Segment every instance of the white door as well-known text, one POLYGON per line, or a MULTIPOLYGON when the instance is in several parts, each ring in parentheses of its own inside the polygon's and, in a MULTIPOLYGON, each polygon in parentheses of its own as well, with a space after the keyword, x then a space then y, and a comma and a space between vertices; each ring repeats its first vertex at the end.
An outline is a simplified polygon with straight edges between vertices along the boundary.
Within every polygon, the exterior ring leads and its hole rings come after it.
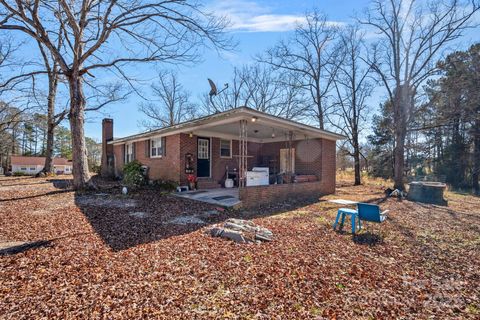
POLYGON ((288 168, 288 160, 287 162, 288 156, 288 149, 280 149, 280 172, 284 173, 287 172, 295 173, 295 149, 292 148, 291 151, 291 170, 287 170, 288 168))

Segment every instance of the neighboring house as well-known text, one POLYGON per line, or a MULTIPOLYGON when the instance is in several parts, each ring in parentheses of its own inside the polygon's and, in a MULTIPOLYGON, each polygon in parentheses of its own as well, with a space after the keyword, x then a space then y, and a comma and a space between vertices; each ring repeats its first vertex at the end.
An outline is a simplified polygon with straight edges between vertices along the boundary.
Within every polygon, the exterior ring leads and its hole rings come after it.
MULTIPOLYGON (((34 175, 43 170, 45 162, 45 157, 25 156, 11 156, 11 165, 13 173, 17 172, 21 172, 30 175, 34 175)), ((72 174, 72 162, 65 158, 55 157, 53 160, 54 172, 57 174, 72 174)))
POLYGON ((179 124, 122 138, 113 139, 113 119, 104 119, 102 123, 102 174, 121 176, 124 164, 136 160, 147 166, 149 179, 173 180, 182 185, 188 185, 188 175, 193 174, 198 178, 198 189, 204 189, 223 187, 227 178, 235 181, 235 186, 240 186, 240 198, 247 196, 255 202, 261 202, 293 196, 297 193, 305 194, 327 194, 335 192, 336 156, 336 141, 346 137, 331 132, 293 121, 274 116, 245 107, 241 107, 224 112, 215 114, 179 124))

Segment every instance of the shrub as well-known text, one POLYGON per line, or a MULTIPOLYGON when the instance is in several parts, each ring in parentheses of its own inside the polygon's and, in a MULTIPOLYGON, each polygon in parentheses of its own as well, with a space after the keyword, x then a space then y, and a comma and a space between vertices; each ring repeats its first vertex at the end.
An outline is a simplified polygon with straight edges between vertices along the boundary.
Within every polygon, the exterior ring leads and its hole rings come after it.
POLYGON ((153 186, 163 191, 167 191, 170 192, 175 191, 179 184, 178 183, 178 182, 171 180, 156 180, 153 182, 153 186))
POLYGON ((15 171, 17 172, 13 172, 13 176, 26 176, 27 174, 23 172, 19 171, 15 171))
POLYGON ((142 165, 139 161, 135 160, 126 164, 125 165, 123 169, 123 183, 128 186, 131 187, 137 187, 143 185, 145 182, 145 177, 143 176, 142 169, 142 165))

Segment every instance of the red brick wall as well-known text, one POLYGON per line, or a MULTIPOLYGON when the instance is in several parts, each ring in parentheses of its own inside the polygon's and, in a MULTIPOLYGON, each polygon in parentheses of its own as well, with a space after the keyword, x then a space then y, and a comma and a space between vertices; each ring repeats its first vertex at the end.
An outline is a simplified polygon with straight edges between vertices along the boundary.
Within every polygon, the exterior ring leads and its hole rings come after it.
MULTIPOLYGON (((165 137, 166 139, 166 155, 160 158, 149 158, 148 139, 146 140, 134 142, 135 146, 135 159, 149 167, 149 179, 154 180, 160 179, 178 181, 180 180, 180 134, 165 137)), ((124 145, 115 145, 114 147, 116 170, 117 175, 122 173, 124 162, 124 145)))
POLYGON ((291 199, 314 198, 318 199, 320 196, 331 193, 328 187, 327 188, 321 180, 316 182, 295 183, 287 184, 281 184, 265 186, 256 186, 240 188, 239 191, 239 196, 243 207, 256 207, 265 204, 291 199))
POLYGON ((160 158, 151 158, 149 154, 148 140, 139 141, 135 143, 135 159, 139 161, 144 165, 149 166, 149 179, 154 180, 162 179, 163 180, 172 180, 178 182, 180 178, 179 172, 180 170, 180 135, 178 134, 166 137, 165 155, 160 158))
MULTIPOLYGON (((306 140, 293 141, 292 146, 295 150, 295 174, 303 174, 316 175, 320 180, 322 171, 322 151, 324 147, 322 143, 323 139, 310 139, 306 140)), ((264 156, 264 159, 268 159, 275 160, 276 164, 276 171, 279 172, 280 168, 280 149, 288 148, 285 142, 274 142, 272 143, 265 143, 261 145, 260 157, 264 156)), ((262 165, 266 165, 265 161, 258 160, 265 163, 262 165)))
POLYGON ((104 176, 110 176, 114 173, 112 171, 113 169, 113 163, 108 163, 108 157, 113 155, 113 145, 107 143, 113 139, 113 119, 102 119, 102 145, 101 168, 101 174, 104 176))
POLYGON ((180 178, 180 182, 183 186, 187 184, 187 178, 188 174, 185 173, 185 168, 186 166, 185 155, 190 152, 193 156, 192 166, 196 174, 197 160, 197 137, 195 136, 190 137, 188 134, 183 134, 183 132, 180 136, 180 142, 179 146, 180 146, 179 152, 180 162, 179 172, 180 178))
POLYGON ((321 176, 322 188, 328 193, 335 193, 336 177, 336 142, 329 140, 322 140, 322 148, 324 151, 322 154, 322 170, 321 176))
POLYGON ((114 158, 115 168, 114 172, 116 176, 122 175, 123 168, 124 162, 124 145, 122 144, 120 145, 114 145, 114 158))
MULTIPOLYGON (((166 137, 166 156, 161 158, 148 158, 147 140, 135 142, 135 158, 145 165, 149 166, 149 178, 153 180, 162 179, 174 180, 183 184, 187 184, 187 175, 185 171, 185 155, 190 152, 193 156, 193 167, 196 173, 197 149, 197 136, 190 136, 184 133, 166 137)), ((333 193, 335 189, 335 142, 322 139, 311 139, 307 140, 294 141, 293 146, 295 150, 295 170, 297 174, 313 174, 317 176, 322 186, 322 192, 333 193)), ((211 138, 211 176, 213 181, 223 184, 226 166, 231 170, 238 169, 238 148, 238 140, 232 140, 232 158, 220 158, 220 138, 211 138)), ((248 142, 248 155, 254 156, 247 159, 249 171, 253 166, 268 166, 268 159, 276 160, 276 170, 279 171, 279 161, 280 149, 285 148, 285 142, 264 143, 264 144, 248 142)), ((117 174, 121 174, 124 160, 123 145, 116 145, 114 149, 117 174)))

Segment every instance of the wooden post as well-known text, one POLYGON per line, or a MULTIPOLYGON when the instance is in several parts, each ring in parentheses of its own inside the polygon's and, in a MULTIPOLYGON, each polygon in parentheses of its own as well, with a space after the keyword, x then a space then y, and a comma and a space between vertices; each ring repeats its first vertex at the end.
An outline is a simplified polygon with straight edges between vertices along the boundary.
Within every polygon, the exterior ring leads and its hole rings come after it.
POLYGON ((247 160, 247 149, 248 143, 247 138, 247 120, 240 120, 239 125, 240 125, 239 140, 239 187, 245 187, 246 185, 247 160))
POLYGON ((291 131, 289 131, 288 136, 288 140, 287 144, 288 148, 287 155, 287 175, 288 183, 292 183, 293 177, 293 171, 292 152, 292 146, 293 132, 291 131))

